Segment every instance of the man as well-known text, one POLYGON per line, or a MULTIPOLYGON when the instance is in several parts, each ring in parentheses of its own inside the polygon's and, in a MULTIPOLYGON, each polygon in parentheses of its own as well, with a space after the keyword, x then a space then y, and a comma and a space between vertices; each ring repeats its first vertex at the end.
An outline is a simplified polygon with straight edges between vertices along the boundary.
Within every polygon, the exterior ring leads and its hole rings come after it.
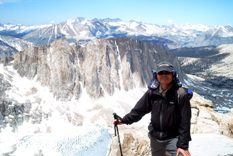
POLYGON ((154 79, 157 83, 146 92, 136 104, 134 108, 126 115, 120 120, 116 120, 113 124, 131 124, 140 120, 146 113, 151 113, 151 121, 148 127, 152 156, 164 156, 167 150, 172 156, 176 156, 180 154, 184 156, 191 156, 188 149, 191 138, 190 133, 190 127, 191 113, 190 100, 192 97, 192 92, 189 90, 184 88, 179 85, 175 69, 171 64, 167 63, 159 63, 154 79))

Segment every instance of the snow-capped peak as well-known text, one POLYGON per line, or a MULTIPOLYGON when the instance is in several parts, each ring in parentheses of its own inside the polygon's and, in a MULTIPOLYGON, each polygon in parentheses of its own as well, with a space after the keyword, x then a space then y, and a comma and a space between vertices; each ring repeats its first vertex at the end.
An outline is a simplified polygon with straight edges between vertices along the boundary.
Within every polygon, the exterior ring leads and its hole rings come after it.
POLYGON ((125 21, 118 19, 112 19, 108 18, 104 19, 88 19, 81 17, 72 18, 65 21, 57 24, 39 25, 30 26, 20 25, 0 25, 0 35, 8 35, 22 38, 28 41, 31 41, 37 44, 47 44, 59 38, 66 38, 72 41, 78 42, 84 40, 90 40, 96 38, 125 37, 136 37, 136 39, 148 40, 149 42, 153 41, 159 44, 162 39, 162 44, 166 44, 170 48, 189 47, 210 46, 217 46, 222 44, 226 44, 233 43, 233 27, 229 25, 224 26, 222 25, 213 25, 213 26, 201 24, 189 24, 177 25, 179 24, 162 25, 147 23, 142 22, 133 20, 125 21))

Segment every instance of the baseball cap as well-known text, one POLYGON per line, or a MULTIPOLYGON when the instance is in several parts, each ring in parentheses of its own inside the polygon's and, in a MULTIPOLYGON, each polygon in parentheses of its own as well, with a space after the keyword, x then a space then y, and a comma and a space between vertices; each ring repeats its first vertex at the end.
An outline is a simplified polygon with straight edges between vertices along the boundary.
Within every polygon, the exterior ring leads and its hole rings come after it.
POLYGON ((160 63, 157 68, 157 72, 166 71, 170 72, 174 72, 174 67, 169 63, 160 63))

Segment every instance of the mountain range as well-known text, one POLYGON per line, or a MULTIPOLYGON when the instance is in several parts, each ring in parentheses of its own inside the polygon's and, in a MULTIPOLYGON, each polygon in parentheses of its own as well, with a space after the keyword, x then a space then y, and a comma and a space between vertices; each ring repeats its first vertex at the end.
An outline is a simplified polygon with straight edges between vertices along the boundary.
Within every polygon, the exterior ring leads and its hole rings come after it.
MULTIPOLYGON (((224 52, 216 46, 226 43, 233 43, 233 26, 182 25, 161 25, 151 24, 134 21, 123 21, 119 19, 94 19, 90 20, 83 18, 77 18, 75 19, 70 19, 62 23, 32 26, 16 25, 0 25, 0 50, 1 62, 5 63, 13 59, 5 58, 3 56, 11 56, 20 51, 20 53, 14 56, 14 66, 22 76, 32 78, 37 77, 44 85, 48 85, 53 92, 60 98, 63 96, 74 97, 78 98, 83 87, 88 87, 87 91, 92 96, 97 97, 101 96, 104 92, 111 95, 114 91, 114 88, 122 89, 123 88, 127 90, 133 86, 145 86, 149 80, 151 72, 149 69, 156 67, 156 63, 163 58, 168 58, 173 57, 169 50, 179 57, 183 69, 178 72, 182 81, 185 80, 185 75, 182 70, 186 73, 198 76, 217 86, 221 82, 226 88, 231 82, 232 76, 230 68, 231 66, 231 57, 227 57, 231 52, 229 51, 231 45, 221 47, 229 50, 224 52), (65 62, 64 69, 56 68, 50 61, 55 58, 60 58, 53 61, 59 60, 65 62), (85 73, 80 71, 89 71, 83 66, 92 65, 88 62, 93 62, 96 58, 103 59, 98 64, 94 64, 90 72, 85 73), (124 80, 129 79, 126 86, 116 82, 108 82, 114 78, 117 82, 121 77, 121 73, 125 74, 124 80), (124 72, 120 71, 120 65, 126 63, 130 70, 124 72), (220 68, 227 67, 227 71, 223 80, 221 76, 224 76, 224 70, 218 71, 219 63, 223 62, 220 68), (137 77, 140 83, 134 83, 132 76, 136 72, 140 73, 137 77), (64 70, 70 66, 76 66, 72 71, 64 70), (88 54, 95 50, 100 56, 88 54), (139 67, 138 62, 145 62, 144 67, 139 67), (96 79, 89 79, 87 75, 95 75, 96 79), (127 58, 124 63, 122 62, 123 54, 127 58), (63 89, 56 85, 58 83, 62 85, 65 84, 63 89), (91 90, 91 86, 96 86, 97 88, 91 90), (65 73, 62 75, 56 75, 56 73, 65 73), (124 42, 130 45, 124 45, 124 42), (157 51, 158 55, 153 53, 157 51), (154 58, 152 61, 148 58, 154 58), (221 73, 217 75, 214 73, 221 73), (104 79, 108 77, 109 80, 104 79), (116 74, 110 74, 111 72, 116 74)), ((179 62, 171 59, 169 60, 175 64, 176 68, 180 69, 179 62)), ((225 100, 231 98, 231 93, 228 97, 224 97, 225 100)))
POLYGON ((128 37, 142 41, 151 42, 157 44, 161 44, 167 46, 172 49, 176 48, 187 47, 213 46, 217 46, 222 44, 226 44, 233 43, 233 27, 229 25, 218 25, 212 26, 197 24, 199 25, 178 25, 174 24, 170 25, 163 25, 144 23, 131 20, 132 21, 124 21, 120 19, 91 19, 91 20, 79 17, 80 18, 71 19, 57 24, 37 25, 33 26, 1 24, 0 27, 0 35, 5 36, 9 36, 33 43, 33 44, 42 45, 48 44, 57 39, 64 38, 71 42, 82 44, 87 42, 93 39, 100 38, 105 38, 128 37))

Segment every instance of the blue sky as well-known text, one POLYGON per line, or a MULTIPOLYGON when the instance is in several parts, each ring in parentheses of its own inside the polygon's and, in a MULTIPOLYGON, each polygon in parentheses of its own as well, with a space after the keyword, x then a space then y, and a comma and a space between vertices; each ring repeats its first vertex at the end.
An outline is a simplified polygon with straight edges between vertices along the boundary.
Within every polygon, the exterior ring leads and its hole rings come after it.
POLYGON ((7 23, 32 25, 34 24, 58 23, 68 19, 78 17, 84 17, 88 19, 99 18, 119 18, 125 20, 133 20, 157 24, 167 24, 171 23, 182 24, 197 24, 220 25, 233 25, 233 0, 0 0, 0 23, 7 24, 7 23))

